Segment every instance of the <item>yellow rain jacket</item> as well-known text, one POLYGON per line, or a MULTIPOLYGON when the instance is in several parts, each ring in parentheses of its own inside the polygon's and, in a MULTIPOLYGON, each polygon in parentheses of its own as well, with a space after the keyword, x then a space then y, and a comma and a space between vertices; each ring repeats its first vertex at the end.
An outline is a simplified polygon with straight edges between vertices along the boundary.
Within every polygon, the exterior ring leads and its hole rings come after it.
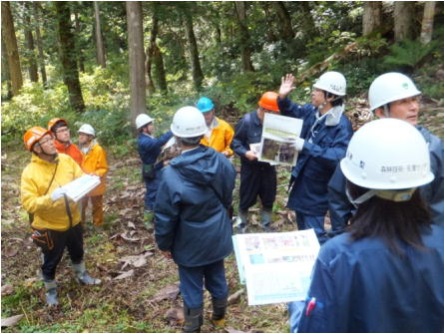
POLYGON ((108 171, 108 167, 105 150, 96 142, 94 141, 88 151, 84 154, 83 159, 81 166, 83 171, 87 174, 91 174, 99 176, 102 182, 87 195, 89 196, 96 196, 105 194, 106 184, 106 174, 108 171))
MULTIPOLYGON (((21 180, 21 200, 23 208, 28 212, 34 214, 34 220, 31 227, 38 229, 49 229, 59 231, 65 231, 69 229, 70 225, 69 217, 66 209, 63 197, 53 202, 51 198, 51 194, 55 189, 68 183, 83 175, 82 171, 78 164, 69 156, 59 152, 56 162, 49 162, 42 159, 33 153, 31 161, 25 168, 22 173, 21 180), (50 182, 54 174, 54 180, 50 182)), ((72 226, 77 225, 80 221, 80 213, 75 202, 68 200, 72 218, 72 226)))
POLYGON ((202 139, 200 143, 203 145, 210 147, 221 153, 226 152, 228 156, 232 156, 233 152, 230 147, 234 134, 233 128, 225 121, 216 117, 215 116, 214 124, 211 125, 215 125, 211 130, 210 137, 206 134, 202 139))

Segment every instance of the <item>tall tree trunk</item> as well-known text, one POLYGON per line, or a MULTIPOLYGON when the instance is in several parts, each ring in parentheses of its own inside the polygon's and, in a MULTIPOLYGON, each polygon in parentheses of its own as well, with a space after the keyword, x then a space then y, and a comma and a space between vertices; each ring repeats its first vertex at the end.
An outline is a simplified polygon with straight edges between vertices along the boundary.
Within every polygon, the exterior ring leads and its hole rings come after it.
POLYGON ((73 109, 78 112, 84 112, 85 106, 81 90, 77 65, 76 53, 74 36, 71 30, 70 17, 71 16, 68 2, 60 1, 56 1, 54 4, 56 8, 57 16, 58 30, 60 46, 60 55, 63 71, 63 76, 64 84, 67 86, 68 90, 70 104, 73 109))
POLYGON ((23 2, 24 11, 24 15, 25 29, 24 27, 25 44, 27 49, 28 59, 28 70, 31 82, 38 82, 38 70, 34 42, 34 38, 32 32, 32 26, 30 16, 32 2, 23 2))
POLYGON ((36 2, 33 3, 34 11, 34 15, 36 19, 36 28, 35 26, 36 41, 38 53, 38 62, 41 76, 43 85, 45 88, 47 84, 47 78, 46 71, 42 41, 40 30, 41 20, 40 10, 41 11, 40 3, 36 2))
POLYGON ((6 82, 6 87, 7 93, 5 98, 9 100, 12 96, 12 92, 11 81, 8 64, 8 55, 5 42, 4 43, 3 35, 1 38, 1 69, 2 67, 1 74, 1 83, 6 82))
POLYGON ((362 29, 362 36, 366 36, 381 28, 382 20, 382 1, 365 1, 364 4, 363 20, 362 29))
POLYGON ((94 0, 95 25, 96 44, 97 60, 98 64, 103 68, 106 68, 106 61, 105 50, 102 35, 100 20, 99 2, 94 0))
POLYGON ((424 12, 423 16, 421 29, 420 42, 425 45, 426 44, 430 43, 432 39, 433 29, 435 11, 436 1, 426 1, 424 5, 424 12))
MULTIPOLYGON (((85 61, 85 57, 83 53, 82 49, 80 46, 76 48, 77 56, 78 67, 81 72, 85 72, 85 64, 84 66, 85 61)), ((80 21, 78 12, 77 11, 74 13, 75 31, 76 36, 80 36, 81 32, 80 21)))
POLYGON ((395 1, 394 14, 394 35, 396 41, 401 41, 405 39, 414 39, 414 27, 413 22, 415 22, 414 13, 415 15, 415 2, 405 1, 395 1))
POLYGON ((146 113, 146 87, 145 83, 144 58, 143 31, 143 26, 142 3, 139 1, 126 1, 127 15, 128 39, 130 74, 130 108, 131 124, 133 124, 138 114, 142 113, 146 113))
POLYGON ((195 88, 198 92, 201 90, 204 76, 200 64, 199 53, 195 36, 193 26, 193 21, 192 14, 187 8, 184 12, 184 20, 186 33, 189 49, 192 68, 192 75, 195 88))
POLYGON ((246 12, 246 4, 243 0, 234 2, 238 24, 240 29, 240 36, 241 34, 240 43, 241 53, 243 69, 244 72, 253 72, 254 68, 252 63, 251 58, 252 51, 250 43, 250 36, 247 25, 246 20, 247 17, 246 12))
POLYGON ((12 94, 15 96, 19 94, 19 92, 23 85, 23 81, 17 43, 15 32, 14 24, 9 1, 1 1, 1 14, 2 36, 4 39, 8 56, 8 60, 9 72, 11 80, 12 94))
POLYGON ((277 14, 280 22, 278 22, 281 33, 281 37, 284 41, 288 42, 293 39, 293 38, 295 34, 292 27, 291 17, 287 9, 282 1, 271 2, 273 4, 277 14))

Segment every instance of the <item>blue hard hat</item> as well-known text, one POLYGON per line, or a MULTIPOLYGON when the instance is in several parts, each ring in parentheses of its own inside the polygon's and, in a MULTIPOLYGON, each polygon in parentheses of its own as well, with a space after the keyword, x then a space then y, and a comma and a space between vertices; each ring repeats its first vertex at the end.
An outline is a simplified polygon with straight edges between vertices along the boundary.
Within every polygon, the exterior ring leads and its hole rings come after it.
POLYGON ((198 101, 196 105, 197 108, 203 113, 211 111, 213 108, 214 110, 214 104, 211 99, 210 99, 207 97, 201 97, 198 101))

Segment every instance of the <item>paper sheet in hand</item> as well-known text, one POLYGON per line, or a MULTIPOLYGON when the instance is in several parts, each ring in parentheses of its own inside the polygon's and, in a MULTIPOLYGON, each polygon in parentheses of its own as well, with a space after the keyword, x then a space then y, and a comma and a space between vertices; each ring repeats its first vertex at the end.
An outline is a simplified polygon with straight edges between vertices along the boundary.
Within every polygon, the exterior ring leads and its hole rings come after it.
POLYGON ((275 233, 241 234, 232 236, 241 284, 247 284, 248 305, 256 305, 287 302, 305 299, 309 288, 312 269, 320 247, 314 231, 309 230, 275 233))
POLYGON ((78 178, 60 188, 65 190, 66 195, 71 199, 76 202, 83 197, 100 184, 100 178, 95 175, 84 175, 78 178))

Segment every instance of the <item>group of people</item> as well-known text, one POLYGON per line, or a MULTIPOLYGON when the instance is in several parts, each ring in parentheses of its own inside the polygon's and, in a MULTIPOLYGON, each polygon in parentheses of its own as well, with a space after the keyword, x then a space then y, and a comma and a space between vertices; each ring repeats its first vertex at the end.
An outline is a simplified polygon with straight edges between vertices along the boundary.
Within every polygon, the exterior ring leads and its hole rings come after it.
MULTIPOLYGON (((156 138, 154 131, 154 119, 143 113, 135 119, 138 132, 138 150, 142 163, 142 173, 146 186, 145 205, 145 220, 149 229, 154 231, 156 242, 163 255, 174 260, 178 267, 181 294, 184 302, 185 332, 198 332, 203 324, 203 287, 212 295, 212 324, 223 327, 227 305, 228 289, 223 261, 232 251, 232 232, 245 233, 248 227, 248 209, 261 199, 261 225, 265 232, 274 231, 272 211, 277 189, 276 166, 260 160, 252 145, 261 142, 264 114, 275 113, 304 120, 301 135, 292 144, 299 156, 290 179, 288 207, 296 212, 298 229, 314 229, 322 247, 315 265, 307 301, 289 303, 291 331, 342 331, 443 331, 443 141, 418 124, 420 92, 410 78, 400 73, 386 73, 374 79, 368 94, 371 109, 379 119, 363 126, 354 134, 349 120, 344 114, 347 82, 340 72, 330 71, 323 74, 313 86, 310 103, 302 105, 293 102, 287 97, 295 88, 293 74, 283 76, 278 93, 270 91, 261 96, 257 109, 243 116, 233 129, 228 123, 216 116, 214 101, 202 96, 195 106, 182 107, 175 113, 169 131, 156 138), (241 160, 238 223, 232 228, 231 209, 236 172, 230 160, 235 153, 241 160), (166 160, 159 159, 163 147, 172 143, 178 147, 177 155, 166 160), (328 210, 333 231, 325 231, 324 222, 328 210)), ((47 216, 47 206, 38 211, 35 202, 55 206, 47 193, 56 191, 51 181, 48 189, 36 189, 32 195, 22 189, 22 199, 27 212, 47 216)), ((27 148, 34 153, 31 165, 42 159, 42 146, 34 144, 51 137, 43 130, 27 148)))

